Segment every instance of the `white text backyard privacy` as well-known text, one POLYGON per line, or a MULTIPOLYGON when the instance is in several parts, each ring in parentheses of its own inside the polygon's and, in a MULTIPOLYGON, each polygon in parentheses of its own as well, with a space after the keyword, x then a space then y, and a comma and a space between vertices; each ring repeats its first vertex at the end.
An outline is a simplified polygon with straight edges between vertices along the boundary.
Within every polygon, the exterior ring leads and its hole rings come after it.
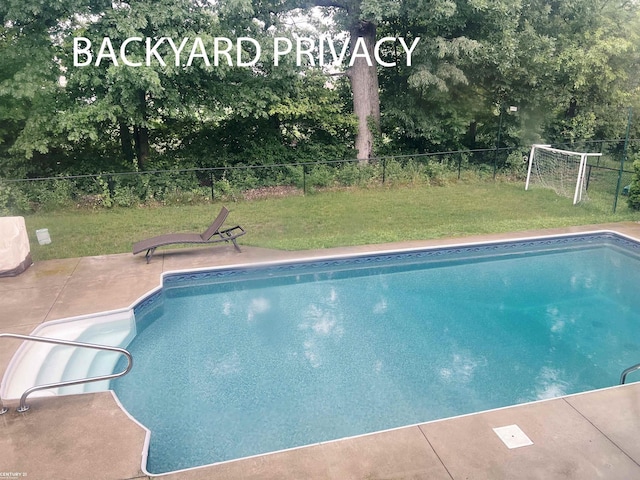
POLYGON ((290 57, 298 67, 305 63, 311 66, 340 66, 346 63, 351 67, 358 57, 364 59, 370 67, 377 64, 383 67, 395 67, 398 61, 386 61, 383 57, 383 52, 397 45, 402 50, 397 60, 402 57, 407 66, 412 65, 412 56, 420 38, 413 38, 409 44, 403 37, 385 37, 378 40, 373 46, 372 52, 368 49, 364 37, 358 37, 353 44, 351 54, 347 60, 348 41, 335 42, 330 36, 321 36, 317 39, 305 37, 291 39, 284 37, 274 37, 270 50, 263 55, 263 46, 255 39, 248 37, 239 37, 234 41, 225 37, 202 38, 198 37, 190 38, 186 37, 177 41, 170 37, 150 38, 130 37, 119 43, 107 37, 94 41, 85 37, 75 37, 73 43, 73 63, 74 67, 99 66, 103 63, 133 67, 150 66, 155 63, 161 66, 171 65, 189 67, 197 63, 206 66, 225 66, 251 67, 266 61, 278 66, 285 57, 290 57))

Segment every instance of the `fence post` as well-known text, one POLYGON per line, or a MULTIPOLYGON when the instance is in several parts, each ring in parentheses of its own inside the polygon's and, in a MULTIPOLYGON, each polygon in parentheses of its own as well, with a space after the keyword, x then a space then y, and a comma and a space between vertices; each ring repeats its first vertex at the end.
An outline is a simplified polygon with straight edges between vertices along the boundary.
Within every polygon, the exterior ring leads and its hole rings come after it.
POLYGON ((624 163, 626 159, 629 139, 630 128, 632 116, 632 107, 628 107, 628 118, 626 130, 625 141, 620 166, 617 183, 615 197, 614 199, 613 212, 615 215, 617 207, 617 202, 620 191, 622 177, 624 169, 624 163))
MULTIPOLYGON (((599 153, 603 153, 604 147, 604 140, 600 142, 599 143, 599 153)), ((596 166, 600 167, 600 161, 602 157, 600 156, 598 156, 596 166)))
POLYGON ((115 195, 115 183, 113 179, 113 176, 109 175, 107 177, 107 184, 109 192, 111 199, 113 199, 115 195))
POLYGON ((382 185, 386 184, 385 183, 386 177, 386 157, 383 157, 382 162, 383 171, 382 172, 382 185))
POLYGON ((213 171, 210 171, 209 174, 210 174, 211 192, 211 200, 214 201, 214 178, 213 171))
POLYGON ((493 172, 493 179, 496 180, 497 170, 497 159, 502 130, 503 116, 503 109, 502 104, 499 104, 499 123, 497 135, 496 139, 494 155, 493 172))
POLYGON ((461 166, 463 153, 461 152, 459 152, 458 169, 458 180, 460 180, 461 176, 461 166))
POLYGON ((303 175, 303 194, 306 195, 306 165, 304 164, 302 165, 303 175))
POLYGON ((592 166, 587 164, 586 166, 587 168, 587 173, 586 177, 585 190, 587 190, 588 192, 590 180, 592 168, 592 166))

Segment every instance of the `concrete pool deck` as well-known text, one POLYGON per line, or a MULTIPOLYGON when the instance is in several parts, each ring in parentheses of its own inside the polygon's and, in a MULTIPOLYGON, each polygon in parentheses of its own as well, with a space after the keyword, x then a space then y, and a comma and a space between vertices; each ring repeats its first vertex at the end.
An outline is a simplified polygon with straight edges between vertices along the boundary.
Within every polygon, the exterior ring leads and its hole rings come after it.
MULTIPOLYGON (((640 479, 640 383, 613 388, 413 426, 165 475, 170 480, 207 479, 554 479, 640 479), (509 450, 492 429, 517 424, 534 444, 509 450)), ((124 254, 37 262, 18 277, 0 278, 0 333, 29 334, 36 326, 45 321, 127 307, 145 293, 159 285, 161 272, 182 269, 374 251, 384 249, 409 248, 611 229, 640 240, 640 223, 622 223, 514 233, 297 252, 288 252, 246 247, 239 254, 230 246, 159 251, 148 265, 143 257, 124 254)), ((59 479, 124 479, 147 478, 141 467, 146 432, 121 410, 111 391, 91 394, 29 399, 30 410, 21 414, 15 411, 16 402, 6 402, 10 412, 0 416, 0 478, 59 479)), ((3 338, 0 350, 0 374, 4 371, 20 342, 3 338)))

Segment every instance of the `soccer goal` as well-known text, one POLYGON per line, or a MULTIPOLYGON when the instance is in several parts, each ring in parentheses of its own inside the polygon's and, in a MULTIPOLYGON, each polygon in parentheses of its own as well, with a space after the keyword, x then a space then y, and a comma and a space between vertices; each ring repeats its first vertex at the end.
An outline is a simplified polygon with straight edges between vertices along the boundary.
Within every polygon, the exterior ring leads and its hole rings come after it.
POLYGON ((572 198, 574 205, 586 198, 586 187, 585 176, 588 157, 603 155, 599 153, 575 152, 553 148, 549 145, 542 145, 534 144, 529 155, 528 169, 525 190, 528 190, 531 183, 536 183, 543 187, 552 189, 559 195, 572 198))

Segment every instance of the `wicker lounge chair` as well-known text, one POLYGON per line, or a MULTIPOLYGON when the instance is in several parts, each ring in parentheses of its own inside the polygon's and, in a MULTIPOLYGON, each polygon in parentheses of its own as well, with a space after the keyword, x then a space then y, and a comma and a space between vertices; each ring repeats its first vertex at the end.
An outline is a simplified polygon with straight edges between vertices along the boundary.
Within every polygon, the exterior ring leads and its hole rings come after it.
POLYGON ((246 233, 244 229, 240 226, 236 226, 223 230, 221 228, 229 213, 229 211, 226 207, 222 207, 221 211, 208 229, 203 234, 191 233, 177 233, 161 235, 137 242, 133 246, 133 253, 134 255, 146 250, 146 259, 148 264, 156 249, 161 246, 176 244, 209 244, 221 242, 232 242, 236 250, 240 252, 240 248, 235 240, 246 233))

